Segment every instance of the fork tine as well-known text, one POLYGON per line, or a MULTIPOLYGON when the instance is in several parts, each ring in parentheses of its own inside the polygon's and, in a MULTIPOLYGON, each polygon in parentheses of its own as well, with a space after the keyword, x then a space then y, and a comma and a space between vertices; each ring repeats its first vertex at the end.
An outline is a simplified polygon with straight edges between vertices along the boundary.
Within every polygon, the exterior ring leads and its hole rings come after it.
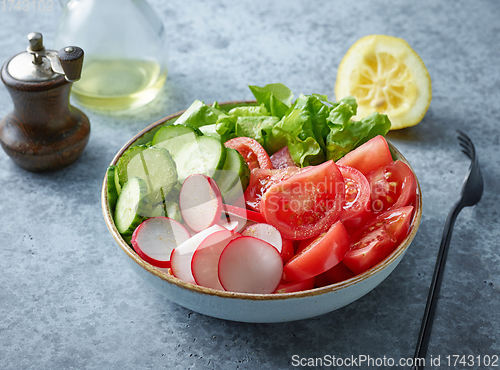
POLYGON ((463 138, 461 139, 465 140, 471 144, 472 144, 472 142, 468 136, 462 131, 458 129, 456 130, 459 135, 459 138, 463 138))
POLYGON ((469 147, 473 146, 473 145, 469 138, 461 135, 457 136, 457 140, 458 139, 460 143, 464 144, 464 145, 469 147))
POLYGON ((472 160, 476 159, 475 149, 474 145, 471 140, 465 133, 460 130, 457 130, 458 134, 459 134, 457 138, 458 138, 460 146, 465 150, 461 150, 472 160))
POLYGON ((470 147, 460 142, 459 144, 462 149, 461 149, 464 154, 466 154, 471 160, 473 157, 470 148, 470 147))
POLYGON ((463 132, 461 130, 457 130, 458 134, 459 134, 457 138, 461 141, 465 143, 470 146, 473 146, 473 144, 469 137, 463 132))
POLYGON ((460 150, 471 160, 473 160, 473 158, 470 153, 466 150, 460 150))

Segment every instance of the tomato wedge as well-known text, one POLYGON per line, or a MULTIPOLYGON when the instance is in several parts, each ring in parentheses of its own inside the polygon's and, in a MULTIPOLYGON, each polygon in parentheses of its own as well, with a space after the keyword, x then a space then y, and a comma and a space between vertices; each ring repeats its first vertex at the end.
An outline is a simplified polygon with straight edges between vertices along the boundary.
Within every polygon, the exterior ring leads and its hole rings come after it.
POLYGON ((248 164, 250 169, 251 170, 255 168, 272 169, 273 167, 271 160, 269 156, 261 144, 254 139, 246 137, 238 137, 229 140, 224 143, 225 147, 231 148, 237 150, 241 154, 248 164))
POLYGON ((356 236, 351 235, 353 241, 351 248, 342 261, 347 267, 357 275, 367 270, 376 265, 390 255, 397 246, 406 236, 408 232, 413 212, 413 206, 408 206, 385 212, 379 215, 356 236))
POLYGON ((281 169, 289 167, 296 167, 296 165, 290 153, 288 146, 283 147, 283 148, 272 155, 271 155, 270 159, 275 169, 281 169))
POLYGON ((417 183, 413 173, 407 164, 399 160, 393 162, 374 171, 367 175, 368 180, 371 188, 372 208, 373 212, 378 213, 389 210, 398 208, 409 205, 414 201, 416 196, 417 183))
POLYGON ((370 217, 371 198, 370 193, 370 184, 364 175, 353 167, 338 165, 338 167, 344 177, 346 194, 343 209, 340 215, 340 219, 346 227, 359 227, 365 223, 370 217))
POLYGON ((319 237, 315 240, 306 248, 287 262, 283 268, 283 280, 289 282, 297 282, 305 280, 321 274, 330 269, 341 261, 349 250, 350 241, 349 236, 341 221, 339 221, 332 225, 326 234, 319 237))
POLYGON ((336 164, 353 167, 360 171, 365 176, 372 171, 389 164, 393 161, 388 144, 384 137, 380 135, 378 135, 347 154, 336 162, 338 163, 336 164))
POLYGON ((309 279, 308 279, 298 282, 284 282, 280 283, 276 289, 275 294, 285 293, 289 293, 313 289, 315 284, 315 278, 313 277, 309 279))
POLYGON ((341 262, 336 265, 330 269, 320 275, 316 276, 315 281, 315 286, 318 287, 326 286, 332 284, 343 281, 355 276, 353 272, 347 268, 343 262, 341 262))
POLYGON ((293 242, 289 239, 283 238, 282 236, 282 248, 281 255, 284 263, 288 262, 293 256, 294 255, 294 251, 293 242))
POLYGON ((344 180, 340 171, 333 161, 329 161, 299 173, 288 179, 271 186, 262 196, 260 210, 267 222, 274 226, 279 230, 283 237, 294 240, 305 239, 318 235, 327 230, 338 218, 342 209, 345 193, 344 180))
POLYGON ((282 169, 266 169, 256 168, 251 171, 250 182, 244 194, 246 204, 249 209, 260 212, 260 203, 263 195, 273 185, 283 181, 304 170, 297 167, 289 167, 282 169))

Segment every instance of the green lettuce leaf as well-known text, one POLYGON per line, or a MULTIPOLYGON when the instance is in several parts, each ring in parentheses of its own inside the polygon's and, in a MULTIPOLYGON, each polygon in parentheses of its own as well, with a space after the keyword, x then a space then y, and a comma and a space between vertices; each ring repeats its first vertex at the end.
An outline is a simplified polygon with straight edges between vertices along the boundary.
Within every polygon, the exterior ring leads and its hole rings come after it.
POLYGON ((266 108, 264 104, 262 104, 258 106, 242 106, 236 107, 232 109, 228 112, 229 115, 240 116, 271 116, 269 112, 266 108))
MULTIPOLYGON (((174 123, 177 124, 190 125, 194 127, 199 128, 203 126, 215 124, 220 117, 227 116, 227 114, 221 110, 217 108, 206 105, 203 101, 195 100, 192 104, 174 123)), ((213 104, 218 107, 217 103, 213 104)))
POLYGON ((327 123, 330 130, 325 140, 327 149, 326 156, 328 160, 332 159, 336 161, 352 150, 356 148, 377 135, 384 135, 389 131, 391 124, 387 116, 375 112, 368 116, 358 121, 352 121, 350 118, 356 114, 357 105, 353 97, 347 97, 339 102, 331 111, 327 119, 327 123))
POLYGON ((290 107, 294 96, 290 89, 289 89, 284 85, 280 83, 276 83, 274 84, 269 84, 262 87, 251 85, 249 87, 259 104, 263 104, 270 113, 270 115, 282 118, 286 114, 290 107))
POLYGON ((193 120, 199 124, 190 124, 199 127, 200 121, 210 126, 204 131, 211 135, 219 135, 222 142, 235 137, 250 137, 258 141, 270 156, 287 145, 295 162, 303 166, 314 165, 330 159, 337 160, 350 151, 377 135, 385 135, 390 128, 390 122, 387 116, 375 113, 359 121, 351 120, 357 111, 357 103, 353 97, 347 97, 336 103, 329 102, 327 96, 318 94, 306 95, 301 94, 292 105, 293 93, 285 86, 279 83, 267 85, 263 87, 249 86, 259 105, 235 107, 226 113, 215 105, 211 108, 196 102, 188 109, 189 115, 186 121, 193 120))
POLYGON ((321 135, 319 140, 316 135, 314 127, 313 118, 316 118, 316 113, 311 108, 309 101, 317 98, 306 96, 301 94, 291 110, 276 125, 266 144, 265 148, 269 149, 271 153, 282 148, 284 145, 288 146, 293 159, 302 166, 306 166, 323 162, 325 158, 324 153, 318 141, 323 141, 321 135))

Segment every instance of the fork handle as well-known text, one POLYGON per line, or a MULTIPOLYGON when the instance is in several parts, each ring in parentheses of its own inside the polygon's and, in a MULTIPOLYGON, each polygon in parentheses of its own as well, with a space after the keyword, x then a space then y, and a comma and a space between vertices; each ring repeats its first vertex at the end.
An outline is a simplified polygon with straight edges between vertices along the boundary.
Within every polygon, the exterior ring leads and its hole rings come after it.
POLYGON ((453 229, 457 217, 463 207, 461 201, 457 201, 450 211, 446 220, 441 242, 431 283, 426 305, 423 317, 413 361, 412 370, 420 370, 424 369, 424 365, 419 363, 421 358, 425 359, 431 333, 432 326, 437 304, 441 283, 443 278, 445 265, 453 229), (414 364, 418 361, 417 365, 414 364))

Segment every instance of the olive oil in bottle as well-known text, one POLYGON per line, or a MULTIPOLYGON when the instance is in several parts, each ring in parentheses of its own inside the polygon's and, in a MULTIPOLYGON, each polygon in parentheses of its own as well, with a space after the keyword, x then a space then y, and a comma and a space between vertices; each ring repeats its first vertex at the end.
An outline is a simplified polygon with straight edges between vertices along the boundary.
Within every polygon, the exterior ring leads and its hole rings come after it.
POLYGON ((165 82, 168 72, 156 62, 143 60, 121 59, 112 60, 93 58, 85 61, 80 81, 74 83, 72 90, 74 99, 80 104, 94 109, 111 111, 116 110, 125 110, 141 106, 148 103, 156 97, 165 82))
POLYGON ((106 111, 122 111, 141 106, 153 100, 162 88, 167 78, 167 61, 168 47, 166 29, 162 19, 146 0, 60 0, 64 7, 56 34, 55 45, 76 45, 83 49, 84 56, 81 80, 75 83, 72 88, 72 97, 76 103, 89 108, 106 111))

